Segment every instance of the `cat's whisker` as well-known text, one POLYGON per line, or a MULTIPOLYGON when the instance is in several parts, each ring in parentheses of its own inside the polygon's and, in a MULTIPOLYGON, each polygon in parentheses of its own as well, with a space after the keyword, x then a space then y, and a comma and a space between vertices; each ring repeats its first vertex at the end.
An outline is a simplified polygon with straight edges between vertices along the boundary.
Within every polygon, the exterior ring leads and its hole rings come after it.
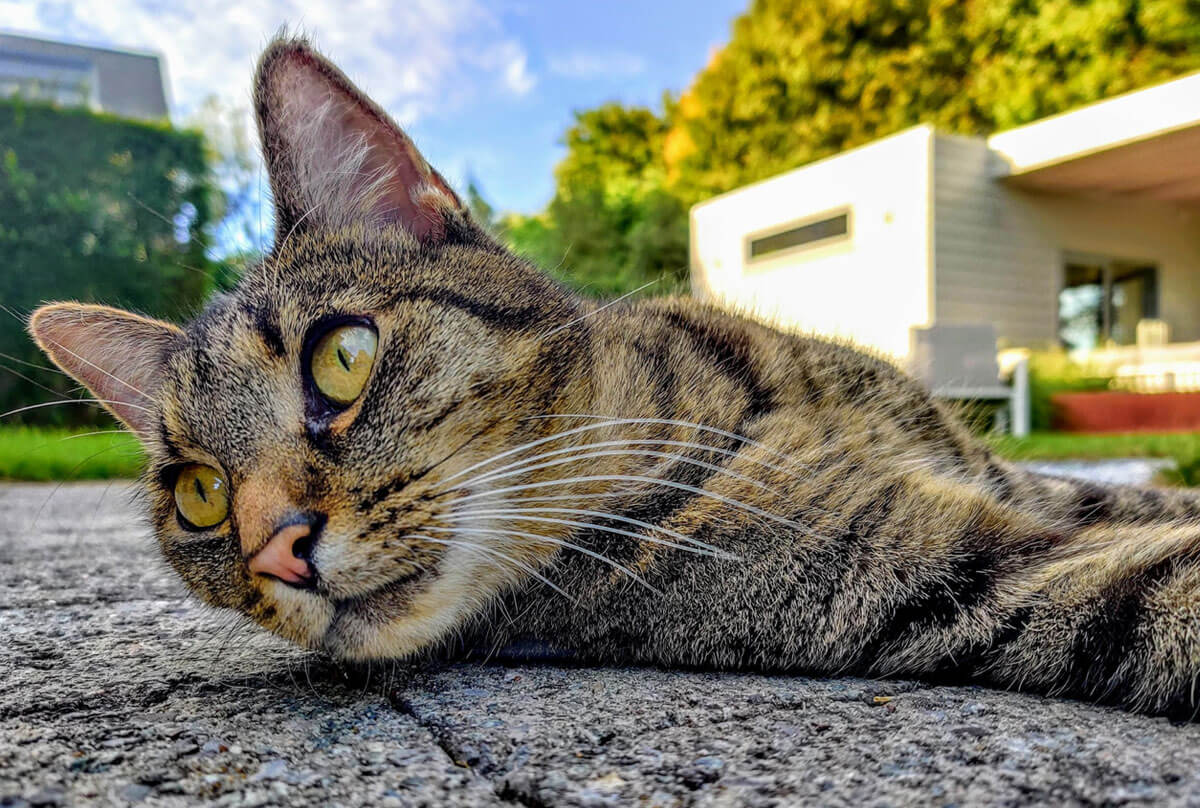
POLYGON ((476 484, 488 482, 546 468, 609 456, 658 458, 693 466, 734 478, 765 491, 775 494, 779 492, 762 482, 720 466, 691 458, 684 455, 647 450, 627 449, 625 450, 607 450, 581 453, 573 456, 522 467, 508 472, 487 474, 475 480, 476 484))
POLYGON ((466 495, 457 499, 457 503, 501 495, 505 493, 530 490, 538 488, 594 482, 625 482, 637 484, 668 487, 716 500, 742 511, 779 523, 794 529, 807 532, 806 527, 794 521, 741 501, 676 481, 659 479, 637 475, 604 474, 574 477, 528 483, 484 491, 466 495))
POLYGON ((319 203, 315 203, 304 212, 292 225, 285 237, 280 243, 279 248, 273 251, 276 254, 282 254, 292 236, 296 231, 300 224, 319 208, 319 203))
POLYGON ((47 340, 74 357, 85 363, 115 381, 138 394, 148 401, 154 402, 154 397, 148 394, 139 388, 122 379, 56 341, 52 339, 47 340))
POLYGON ((693 449, 727 457, 731 459, 740 458, 781 474, 793 474, 789 469, 753 458, 746 458, 735 451, 688 441, 649 439, 623 439, 619 440, 600 441, 576 445, 535 454, 493 470, 483 472, 460 485, 460 487, 469 487, 484 479, 508 470, 525 467, 529 464, 543 459, 585 450, 627 446, 668 446, 693 449))
POLYGON ((472 533, 498 536, 502 537, 513 536, 571 549, 593 558, 614 568, 657 595, 661 596, 662 592, 625 566, 601 554, 587 548, 558 538, 522 531, 507 529, 464 527, 440 528, 430 526, 426 526, 422 529, 458 533, 472 533))
POLYGON ((454 512, 456 517, 463 517, 477 515, 499 515, 549 513, 569 514, 610 520, 666 535, 678 541, 710 552, 717 555, 727 555, 732 559, 736 557, 726 553, 717 547, 687 536, 674 530, 629 517, 595 510, 572 508, 546 507, 523 507, 514 509, 470 510, 454 512))
POLYGON ((31 368, 47 372, 55 373, 70 378, 69 374, 52 365, 46 365, 28 361, 15 356, 0 352, 0 358, 6 359, 31 368))
POLYGON ((26 375, 21 373, 10 367, 0 365, 1 369, 55 396, 62 394, 62 391, 54 389, 33 379, 26 375))
POLYGON ((692 541, 685 538, 686 545, 643 534, 603 525, 597 523, 530 515, 528 511, 533 509, 467 511, 454 514, 450 519, 503 516, 510 521, 521 521, 560 525, 569 527, 582 528, 647 542, 691 553, 727 560, 741 560, 741 559, 709 545, 692 541))
MULTIPOLYGON (((72 480, 76 472, 88 462, 109 451, 120 448, 121 444, 114 444, 84 458, 65 474, 46 497, 33 519, 33 525, 36 527, 43 512, 53 498, 68 481, 72 480)), ((66 440, 83 437, 106 434, 124 434, 124 430, 102 430, 62 437, 39 445, 30 451, 35 451, 66 440)))
MULTIPOLYGON (((695 429, 735 440, 745 445, 759 449, 800 468, 805 469, 809 468, 808 464, 799 463, 792 457, 744 435, 699 423, 678 419, 647 417, 626 417, 592 414, 570 413, 527 416, 524 420, 549 419, 568 419, 572 418, 600 420, 600 423, 593 428, 600 428, 607 424, 651 425, 672 426, 695 429)), ((559 434, 571 434, 568 432, 559 434)))
MULTIPOLYGON (((99 430, 75 434, 61 437, 52 442, 59 442, 81 438, 100 435, 113 434, 124 435, 129 434, 127 430, 123 429, 112 429, 110 430, 99 430)), ((48 443, 43 445, 50 445, 48 443)))
MULTIPOLYGON (((175 229, 176 225, 174 220, 137 197, 131 192, 127 192, 126 196, 137 205, 150 214, 175 229)), ((197 232, 193 234, 189 234, 188 243, 195 242, 204 250, 210 250, 212 246, 204 241, 197 232)))
POLYGON ((529 417, 525 420, 541 418, 584 418, 599 419, 595 422, 552 434, 495 454, 466 468, 459 471, 443 480, 444 484, 452 481, 497 461, 536 447, 574 435, 615 426, 630 425, 670 425, 696 429, 739 441, 744 444, 759 448, 788 462, 788 464, 803 469, 808 466, 798 466, 793 459, 741 435, 712 427, 674 419, 640 418, 611 418, 603 416, 581 415, 542 415, 529 417))
POLYGON ((78 399, 65 399, 28 405, 0 414, 0 419, 24 412, 46 407, 71 404, 118 404, 125 407, 129 407, 147 412, 153 412, 151 409, 121 401, 93 398, 82 398, 78 399))
POLYGON ((659 282, 662 278, 655 278, 655 279, 602 305, 591 311, 579 317, 569 321, 545 333, 538 335, 540 339, 546 339, 563 330, 598 314, 604 310, 616 305, 628 298, 659 282))
POLYGON ((76 472, 89 462, 102 455, 123 447, 119 442, 114 444, 89 455, 77 463, 66 473, 47 497, 34 517, 33 524, 36 527, 44 510, 51 500, 66 483, 74 478, 76 472))
MULTIPOLYGON (((441 539, 419 534, 408 534, 400 537, 402 539, 420 540, 448 546, 457 546, 486 553, 518 567, 539 580, 558 593, 572 602, 577 602, 575 598, 560 588, 530 565, 503 552, 481 544, 449 539, 441 539)), ((422 529, 455 533, 460 531, 455 528, 445 528, 434 526, 426 526, 422 529)))

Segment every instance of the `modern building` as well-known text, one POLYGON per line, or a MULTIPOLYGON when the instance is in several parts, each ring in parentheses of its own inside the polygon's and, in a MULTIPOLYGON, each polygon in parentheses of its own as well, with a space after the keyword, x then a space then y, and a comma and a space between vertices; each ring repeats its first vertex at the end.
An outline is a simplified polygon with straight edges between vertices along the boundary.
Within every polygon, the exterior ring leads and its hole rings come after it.
POLYGON ((162 61, 158 54, 58 42, 0 31, 0 98, 18 94, 24 97, 50 101, 67 106, 84 106, 126 117, 151 120, 167 118, 168 110, 162 61))
POLYGON ((961 137, 921 126, 698 204, 691 211, 691 275, 695 293, 794 328, 845 337, 902 359, 909 354, 913 328, 992 324, 1002 347, 1045 348, 1056 344, 1080 352, 1127 351, 1164 343, 1189 343, 1166 359, 1183 362, 1191 354, 1200 380, 1200 77, 1197 73, 988 137, 961 137))

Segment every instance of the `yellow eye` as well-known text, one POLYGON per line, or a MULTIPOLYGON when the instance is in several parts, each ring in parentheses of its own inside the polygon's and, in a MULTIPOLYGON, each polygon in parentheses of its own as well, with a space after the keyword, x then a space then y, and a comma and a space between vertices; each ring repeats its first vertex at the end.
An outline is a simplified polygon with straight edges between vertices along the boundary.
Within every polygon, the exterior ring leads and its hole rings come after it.
POLYGON ((211 467, 199 464, 189 464, 182 469, 175 483, 175 502, 180 513, 187 522, 199 528, 213 527, 224 521, 229 512, 229 493, 227 484, 219 472, 211 467))
POLYGON ((373 329, 360 325, 349 325, 333 329, 320 339, 312 353, 310 371, 313 379, 320 392, 333 403, 342 406, 347 406, 357 399, 365 387, 373 365, 379 339, 373 329))

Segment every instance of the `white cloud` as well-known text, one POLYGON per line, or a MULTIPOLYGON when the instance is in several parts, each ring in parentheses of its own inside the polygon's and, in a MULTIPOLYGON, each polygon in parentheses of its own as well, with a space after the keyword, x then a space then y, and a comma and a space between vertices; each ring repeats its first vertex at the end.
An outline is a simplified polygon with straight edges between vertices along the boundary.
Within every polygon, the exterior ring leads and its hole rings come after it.
POLYGON ((7 27, 45 35, 163 52, 175 110, 186 118, 206 95, 216 94, 235 106, 249 106, 251 73, 255 59, 272 34, 285 24, 313 36, 316 44, 403 123, 411 123, 441 107, 461 105, 477 94, 498 90, 519 95, 529 92, 535 84, 524 49, 477 0, 361 0, 351 3, 334 0, 188 0, 182 3, 153 0, 0 0, 0 18, 7 27))
POLYGON ((620 52, 591 52, 580 51, 550 57, 549 68, 551 72, 567 78, 584 79, 617 76, 627 77, 637 75, 645 71, 646 65, 645 60, 635 54, 620 52))

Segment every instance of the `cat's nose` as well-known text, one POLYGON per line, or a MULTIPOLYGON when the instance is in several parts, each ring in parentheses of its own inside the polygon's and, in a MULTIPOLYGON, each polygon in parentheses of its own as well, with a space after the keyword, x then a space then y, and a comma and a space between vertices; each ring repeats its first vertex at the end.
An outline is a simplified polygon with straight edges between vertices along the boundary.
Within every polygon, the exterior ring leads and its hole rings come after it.
POLYGON ((313 583, 316 573, 312 561, 314 547, 324 520, 316 515, 302 515, 291 519, 277 528, 263 547, 249 559, 249 569, 251 573, 268 575, 295 586, 305 586, 313 583))

